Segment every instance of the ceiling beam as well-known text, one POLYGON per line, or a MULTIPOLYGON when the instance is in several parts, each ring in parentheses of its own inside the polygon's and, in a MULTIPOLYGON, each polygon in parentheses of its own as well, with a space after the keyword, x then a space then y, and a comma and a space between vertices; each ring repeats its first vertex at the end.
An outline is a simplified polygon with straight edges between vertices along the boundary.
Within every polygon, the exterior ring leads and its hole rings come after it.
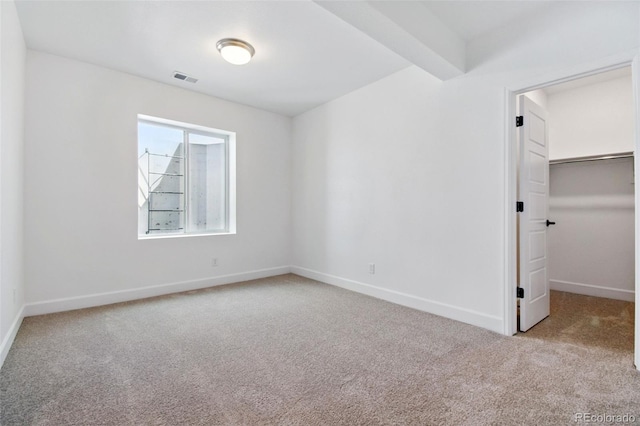
POLYGON ((338 1, 314 0, 314 2, 398 54, 441 80, 445 80, 456 77, 465 73, 466 42, 438 19, 422 2, 411 1, 338 1))

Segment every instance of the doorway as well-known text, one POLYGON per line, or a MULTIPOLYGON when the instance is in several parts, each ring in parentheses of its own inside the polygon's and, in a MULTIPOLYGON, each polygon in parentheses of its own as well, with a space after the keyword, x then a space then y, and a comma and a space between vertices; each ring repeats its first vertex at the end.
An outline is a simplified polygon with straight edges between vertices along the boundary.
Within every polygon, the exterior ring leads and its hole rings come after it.
MULTIPOLYGON (((519 199, 528 205, 524 212, 518 215, 521 242, 520 246, 519 287, 529 290, 531 298, 520 299, 519 331, 526 331, 540 322, 563 323, 572 330, 580 328, 586 339, 589 332, 606 326, 609 322, 633 328, 632 318, 616 318, 615 310, 593 310, 591 327, 580 318, 566 301, 571 300, 598 307, 597 302, 587 298, 563 296, 552 302, 548 295, 568 293, 633 302, 634 290, 634 235, 633 140, 633 102, 630 66, 614 70, 528 92, 519 96, 520 114, 525 114, 530 122, 519 129, 520 169, 519 199), (560 318, 546 320, 551 304, 560 318)), ((622 313, 630 310, 628 303, 620 306, 622 313)))
MULTIPOLYGON (((509 119, 507 134, 509 143, 506 147, 507 171, 507 180, 506 197, 508 201, 506 255, 507 260, 506 273, 513 280, 506 283, 505 298, 505 334, 515 334, 517 330, 518 307, 516 295, 516 285, 518 272, 517 253, 519 246, 519 242, 517 238, 517 219, 515 211, 516 204, 517 180, 519 173, 516 163, 517 153, 515 148, 516 142, 516 131, 513 118, 516 114, 516 104, 517 96, 535 90, 548 88, 570 81, 580 85, 579 79, 585 77, 591 77, 604 72, 615 70, 626 75, 628 79, 633 81, 633 85, 629 91, 633 92, 632 97, 632 117, 628 124, 632 134, 631 150, 624 153, 628 154, 635 152, 638 145, 638 123, 636 111, 638 111, 638 76, 637 59, 629 54, 626 60, 617 61, 610 57, 610 64, 592 64, 595 71, 589 71, 565 73, 573 77, 560 77, 561 73, 553 77, 541 78, 539 82, 527 85, 521 85, 522 89, 514 90, 506 90, 507 108, 509 119), (629 68, 633 62, 632 75, 629 75, 629 68)), ((624 293, 625 298, 637 299, 636 285, 637 265, 638 254, 636 249, 631 255, 632 269, 631 273, 630 288, 622 288, 613 292, 619 295, 624 293)), ((600 294, 589 295, 589 291, 599 292, 601 286, 586 282, 581 296, 587 297, 604 296, 600 294)), ((623 160, 585 159, 585 163, 589 161, 595 164, 599 161, 625 161, 633 166, 636 159, 629 157, 623 160)), ((629 184, 632 188, 628 195, 632 195, 632 204, 636 204, 637 195, 635 189, 636 185, 629 184)), ((636 366, 639 358, 638 344, 635 343, 635 354, 636 366)), ((557 285, 561 280, 566 284, 572 281, 551 277, 557 285)), ((574 159, 581 157, 594 157, 587 154, 579 155, 573 154, 574 159)), ((562 160, 563 156, 552 154, 551 159, 562 160)), ((611 148, 606 152, 600 152, 601 156, 614 153, 611 148)), ((637 213, 631 213, 633 222, 637 224, 637 213)), ((636 321, 635 337, 637 342, 638 338, 638 321, 636 321)), ((637 247, 638 239, 633 237, 632 246, 637 247)), ((638 317, 637 307, 631 316, 638 317)), ((636 176, 631 176, 632 182, 636 184, 636 176)), ((609 292, 605 297, 612 297, 609 292)), ((568 288, 560 288, 560 292, 568 288)))

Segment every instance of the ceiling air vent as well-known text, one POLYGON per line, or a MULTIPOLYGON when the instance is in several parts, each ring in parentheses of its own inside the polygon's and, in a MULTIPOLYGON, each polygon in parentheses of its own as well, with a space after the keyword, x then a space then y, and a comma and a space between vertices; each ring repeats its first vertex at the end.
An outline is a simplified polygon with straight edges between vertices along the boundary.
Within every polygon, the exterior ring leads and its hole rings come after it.
POLYGON ((174 78, 192 83, 195 83, 199 80, 195 78, 187 75, 181 72, 175 71, 173 75, 174 78))

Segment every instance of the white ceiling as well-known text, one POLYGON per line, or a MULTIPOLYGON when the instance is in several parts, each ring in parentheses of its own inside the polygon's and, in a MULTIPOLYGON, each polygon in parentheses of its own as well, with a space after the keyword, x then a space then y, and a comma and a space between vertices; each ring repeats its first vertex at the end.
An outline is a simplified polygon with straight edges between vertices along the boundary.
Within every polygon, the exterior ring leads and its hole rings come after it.
POLYGON ((428 8, 446 25, 455 32, 467 42, 507 25, 518 19, 523 19, 534 14, 542 13, 552 5, 552 1, 450 1, 423 1, 422 4, 428 8))
POLYGON ((44 1, 17 0, 16 4, 28 48, 79 60, 286 115, 293 116, 399 71, 413 63, 441 78, 451 78, 464 72, 465 43, 488 32, 499 29, 511 21, 545 9, 551 2, 521 1, 384 1, 370 2, 358 1, 326 2, 320 0, 272 1, 44 1), (249 65, 235 66, 223 61, 215 47, 217 40, 228 37, 239 38, 250 42, 257 52, 249 65), (196 84, 176 80, 171 76, 176 70, 199 79, 196 84), (331 4, 355 8, 336 12, 331 4))
POLYGON ((409 62, 312 2, 264 2, 222 1, 218 2, 54 1, 17 1, 17 7, 27 45, 32 49, 80 60, 287 115, 295 115, 409 66, 409 62), (217 41, 226 37, 240 38, 252 44, 257 52, 249 65, 235 66, 223 61, 215 47, 217 41), (172 79, 172 72, 178 70, 199 79, 196 85, 172 79))

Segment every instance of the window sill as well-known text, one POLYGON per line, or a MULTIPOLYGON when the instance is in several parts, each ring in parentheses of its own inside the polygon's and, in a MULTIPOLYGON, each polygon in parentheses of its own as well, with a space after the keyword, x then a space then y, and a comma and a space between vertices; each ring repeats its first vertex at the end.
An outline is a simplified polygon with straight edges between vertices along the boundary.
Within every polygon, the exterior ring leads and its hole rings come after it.
POLYGON ((237 233, 234 231, 229 231, 225 232, 221 232, 199 233, 171 234, 157 235, 138 235, 138 240, 147 240, 168 239, 179 238, 202 237, 222 236, 229 235, 234 235, 237 233))

